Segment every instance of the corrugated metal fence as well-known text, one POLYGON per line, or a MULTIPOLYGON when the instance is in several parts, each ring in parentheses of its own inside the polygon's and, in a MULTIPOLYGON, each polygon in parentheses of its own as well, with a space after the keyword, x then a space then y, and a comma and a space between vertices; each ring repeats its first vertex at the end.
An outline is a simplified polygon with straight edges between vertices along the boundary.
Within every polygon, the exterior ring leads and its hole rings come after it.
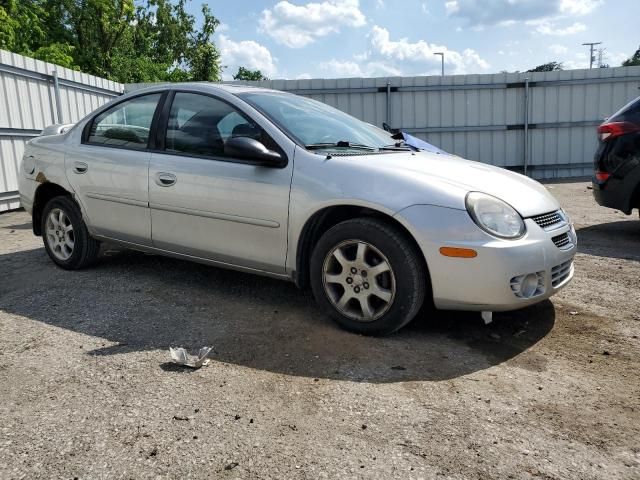
POLYGON ((44 127, 56 123, 74 123, 124 90, 124 86, 117 83, 5 51, 0 49, 0 212, 19 207, 17 178, 18 166, 27 140, 39 134, 44 127))
MULTIPOLYGON (((422 138, 445 150, 467 158, 520 171, 537 178, 555 178, 589 175, 597 141, 594 129, 603 119, 640 94, 640 67, 620 67, 616 68, 535 73, 414 77, 285 80, 274 80, 252 83, 265 87, 283 90, 317 99, 375 125, 386 123, 422 138)), ((76 121, 124 90, 124 85, 0 50, 0 211, 18 207, 17 186, 17 168, 26 142, 48 124, 76 121)), ((126 89, 131 90, 140 86, 128 85, 126 89)))
POLYGON ((595 127, 626 103, 640 95, 640 66, 615 68, 534 73, 413 77, 290 80, 271 80, 252 84, 291 92, 319 100, 377 126, 382 126, 383 122, 424 139, 445 150, 467 158, 516 170, 537 178, 553 178, 590 175, 597 142, 595 127))

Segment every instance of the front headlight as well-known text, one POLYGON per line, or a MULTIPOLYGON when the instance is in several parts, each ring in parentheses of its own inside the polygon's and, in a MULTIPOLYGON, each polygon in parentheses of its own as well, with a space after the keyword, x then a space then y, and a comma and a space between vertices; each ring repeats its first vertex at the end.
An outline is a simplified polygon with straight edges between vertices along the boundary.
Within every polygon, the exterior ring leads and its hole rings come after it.
POLYGON ((522 237, 525 232, 525 225, 521 217, 516 210, 505 202, 493 196, 479 192, 471 192, 467 194, 465 202, 467 210, 474 221, 481 229, 494 236, 506 239, 516 239, 522 237))

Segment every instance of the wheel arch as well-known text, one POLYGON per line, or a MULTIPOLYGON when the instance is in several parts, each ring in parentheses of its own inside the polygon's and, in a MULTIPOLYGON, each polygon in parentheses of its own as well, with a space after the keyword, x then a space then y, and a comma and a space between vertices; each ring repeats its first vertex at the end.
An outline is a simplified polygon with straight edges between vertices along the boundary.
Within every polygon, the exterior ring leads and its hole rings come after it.
POLYGON ((295 283, 300 288, 307 288, 310 283, 310 261, 313 250, 317 242, 324 233, 332 227, 345 220, 364 217, 377 218, 397 228, 415 247, 422 261, 426 273, 428 290, 426 298, 432 296, 429 270, 425 257, 414 236, 406 226, 396 218, 386 213, 371 207, 347 204, 324 207, 313 214, 305 223, 298 238, 296 250, 296 262, 295 283))
POLYGON ((32 211, 32 225, 34 234, 38 236, 42 235, 41 227, 42 215, 45 206, 50 199, 59 196, 67 196, 72 197, 72 193, 67 190, 58 184, 50 182, 44 182, 35 190, 34 201, 32 211))

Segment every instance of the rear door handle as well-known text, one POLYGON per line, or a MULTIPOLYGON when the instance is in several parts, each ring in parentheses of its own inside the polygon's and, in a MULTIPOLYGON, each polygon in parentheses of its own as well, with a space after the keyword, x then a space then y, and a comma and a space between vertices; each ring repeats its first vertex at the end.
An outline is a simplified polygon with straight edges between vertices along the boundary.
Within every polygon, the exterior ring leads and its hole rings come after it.
POLYGON ((73 168, 74 172, 78 174, 82 174, 86 173, 88 169, 88 165, 84 162, 74 162, 74 166, 73 168))
POLYGON ((155 181, 157 185, 164 187, 173 186, 177 181, 177 177, 173 174, 164 172, 160 172, 156 174, 155 181))

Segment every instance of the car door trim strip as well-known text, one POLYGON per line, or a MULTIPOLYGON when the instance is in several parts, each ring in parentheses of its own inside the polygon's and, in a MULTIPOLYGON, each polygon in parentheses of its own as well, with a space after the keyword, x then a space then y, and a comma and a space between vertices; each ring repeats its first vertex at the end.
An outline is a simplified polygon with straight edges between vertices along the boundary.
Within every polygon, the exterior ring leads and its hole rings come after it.
POLYGON ((94 193, 88 193, 85 195, 89 198, 107 201, 129 205, 137 206, 145 208, 148 208, 149 206, 148 202, 120 197, 117 197, 109 195, 94 193))
POLYGON ((254 218, 221 213, 205 211, 155 203, 150 203, 150 208, 153 209, 171 212, 197 216, 214 219, 259 226, 270 228, 279 228, 280 224, 277 222, 272 220, 258 219, 254 218))

